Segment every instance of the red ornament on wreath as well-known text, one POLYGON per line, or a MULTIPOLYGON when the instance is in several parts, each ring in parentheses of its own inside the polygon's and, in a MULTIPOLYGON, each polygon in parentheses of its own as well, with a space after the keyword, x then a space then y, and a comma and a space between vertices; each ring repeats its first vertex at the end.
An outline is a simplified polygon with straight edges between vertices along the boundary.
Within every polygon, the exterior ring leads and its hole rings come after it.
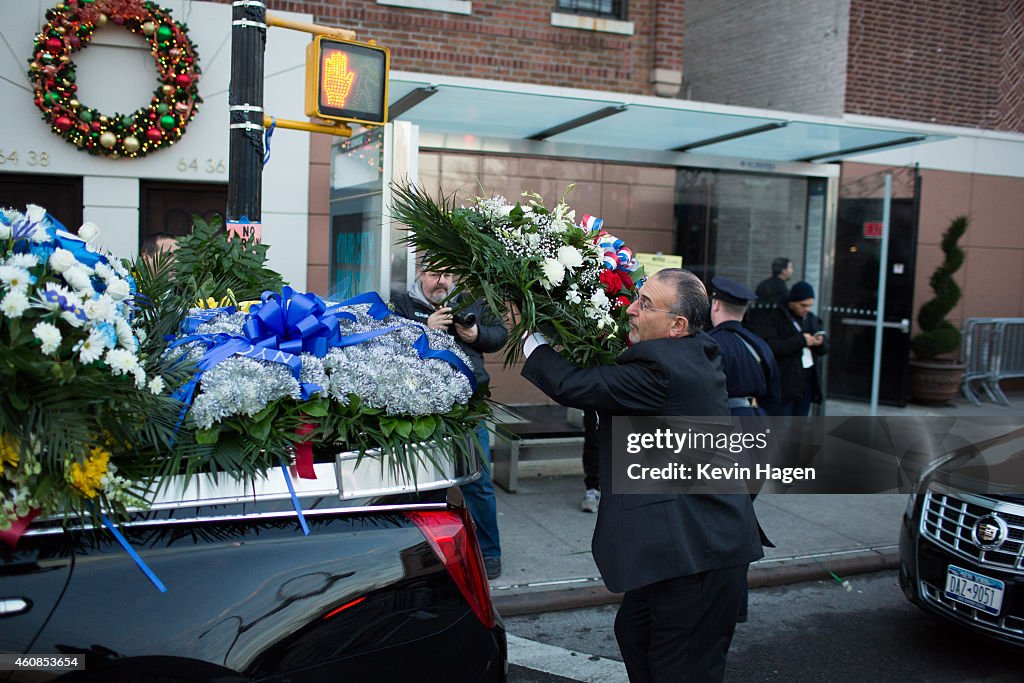
POLYGON ((53 132, 82 150, 115 158, 134 158, 171 145, 179 139, 196 113, 201 99, 198 94, 199 66, 195 47, 187 36, 187 27, 173 20, 170 11, 149 0, 66 0, 46 12, 47 22, 36 36, 28 74, 34 90, 34 101, 53 132), (89 45, 95 30, 100 27, 121 27, 139 35, 150 43, 157 69, 157 83, 150 103, 129 114, 104 114, 85 104, 77 93, 75 66, 70 55, 89 45), (176 113, 162 130, 153 126, 168 109, 176 113), (139 138, 148 141, 140 146, 139 138), (93 138, 102 141, 98 146, 93 138))

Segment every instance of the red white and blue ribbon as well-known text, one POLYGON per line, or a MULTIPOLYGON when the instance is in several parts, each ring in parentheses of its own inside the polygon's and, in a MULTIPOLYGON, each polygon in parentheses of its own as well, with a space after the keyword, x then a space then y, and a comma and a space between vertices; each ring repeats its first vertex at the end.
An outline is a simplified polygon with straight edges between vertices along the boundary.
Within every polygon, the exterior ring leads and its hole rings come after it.
POLYGON ((582 226, 591 232, 602 230, 603 223, 602 219, 585 213, 582 220, 582 226))
POLYGON ((639 264, 635 258, 631 249, 625 246, 624 241, 601 230, 594 238, 594 243, 603 249, 602 261, 606 268, 610 270, 622 269, 628 272, 634 272, 639 268, 639 264))

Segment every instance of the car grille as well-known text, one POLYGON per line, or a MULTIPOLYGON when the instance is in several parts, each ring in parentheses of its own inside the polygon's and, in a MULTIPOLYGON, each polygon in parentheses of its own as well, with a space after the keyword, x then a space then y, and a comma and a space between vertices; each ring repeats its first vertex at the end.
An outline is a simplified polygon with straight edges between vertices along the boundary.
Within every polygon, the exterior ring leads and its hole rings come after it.
POLYGON ((921 534, 941 547, 945 548, 958 555, 969 559, 980 565, 1006 570, 1022 570, 1022 549, 1024 545, 1024 506, 1016 505, 977 496, 960 497, 928 490, 925 498, 921 520, 921 534), (1007 524, 1008 536, 1000 548, 993 550, 983 550, 974 543, 972 536, 974 526, 978 519, 994 512, 1007 524))
MULTIPOLYGON (((929 490, 925 495, 921 519, 921 535, 935 544, 958 556, 968 558, 981 567, 989 567, 1018 573, 1022 566, 1022 549, 1024 545, 1024 506, 1017 505, 972 495, 957 496, 929 490), (981 517, 996 512, 1008 526, 1008 538, 998 550, 982 550, 973 542, 972 533, 975 522, 981 517)), ((1002 615, 994 616, 946 597, 944 584, 936 585, 924 579, 919 579, 920 594, 923 599, 960 620, 970 622, 983 629, 995 632, 1014 640, 1024 640, 1024 614, 1011 614, 1004 608, 1002 615)))
POLYGON ((958 619, 974 623, 985 629, 998 632, 1015 639, 1024 639, 1024 619, 1010 614, 995 616, 986 613, 964 604, 952 600, 946 597, 943 586, 936 586, 921 579, 920 584, 922 598, 952 614, 958 619))

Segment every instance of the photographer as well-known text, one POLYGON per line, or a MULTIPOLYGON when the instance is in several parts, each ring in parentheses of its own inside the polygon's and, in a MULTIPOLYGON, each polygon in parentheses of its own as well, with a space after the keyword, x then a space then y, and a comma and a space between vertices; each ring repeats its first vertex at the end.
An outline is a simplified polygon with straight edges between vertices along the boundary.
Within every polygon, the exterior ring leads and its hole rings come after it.
MULTIPOLYGON (((446 331, 454 335, 459 346, 470 360, 479 391, 487 395, 489 376, 484 366, 483 353, 499 351, 507 339, 507 330, 481 300, 465 306, 459 297, 446 302, 453 289, 452 274, 426 270, 421 261, 416 280, 405 293, 393 293, 391 301, 393 310, 402 317, 422 323, 435 330, 446 331)), ((477 528, 477 533, 488 577, 492 580, 498 578, 501 572, 499 535, 497 522, 496 505, 490 468, 490 434, 482 423, 476 431, 482 448, 481 458, 483 463, 480 479, 461 488, 477 528)))

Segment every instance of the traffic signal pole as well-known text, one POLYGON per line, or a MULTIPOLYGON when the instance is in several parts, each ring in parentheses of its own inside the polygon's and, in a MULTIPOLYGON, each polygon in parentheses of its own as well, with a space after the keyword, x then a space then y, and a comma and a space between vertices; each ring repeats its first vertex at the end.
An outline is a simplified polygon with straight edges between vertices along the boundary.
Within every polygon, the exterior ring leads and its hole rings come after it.
MULTIPOLYGON (((241 233, 250 232, 246 225, 259 226, 261 222, 262 172, 264 151, 263 130, 264 61, 267 29, 265 3, 261 0, 245 0, 233 3, 232 19, 231 74, 229 89, 229 152, 227 221, 230 229, 231 224, 240 224, 241 233)), ((255 232, 258 237, 260 231, 257 226, 255 232)))
MULTIPOLYGON (((379 109, 380 119, 365 120, 361 117, 346 118, 344 111, 315 112, 321 122, 313 122, 276 119, 264 114, 264 64, 268 25, 310 33, 318 36, 314 44, 319 47, 322 36, 352 43, 356 34, 350 30, 300 22, 267 14, 265 0, 234 0, 232 13, 231 78, 229 88, 229 148, 227 228, 230 232, 259 240, 261 236, 262 173, 264 157, 263 128, 271 126, 350 137, 353 131, 343 121, 357 121, 366 125, 383 125, 387 119, 387 103, 386 92, 389 57, 383 48, 355 45, 350 49, 368 49, 384 53, 378 78, 382 92, 379 109)), ((307 89, 320 86, 319 81, 311 81, 307 63, 307 89)), ((347 64, 347 55, 340 63, 347 64)), ((307 49, 307 62, 311 53, 307 49)))

